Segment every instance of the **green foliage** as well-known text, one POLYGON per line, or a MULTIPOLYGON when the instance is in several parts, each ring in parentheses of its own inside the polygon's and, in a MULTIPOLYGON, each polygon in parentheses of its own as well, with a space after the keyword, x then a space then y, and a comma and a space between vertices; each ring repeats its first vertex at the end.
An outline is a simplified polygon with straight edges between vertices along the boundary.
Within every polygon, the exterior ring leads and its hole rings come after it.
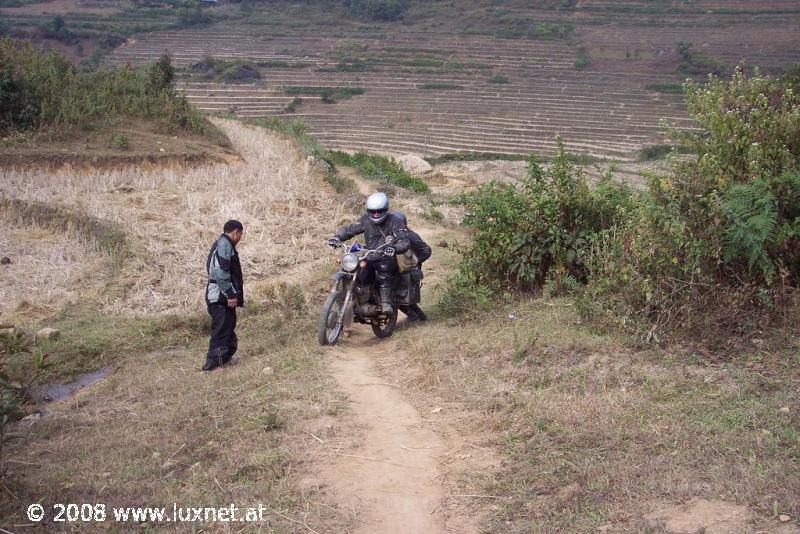
POLYGON ((283 112, 290 113, 294 113, 302 105, 303 101, 301 97, 294 97, 290 103, 286 107, 283 112))
POLYGON ((178 27, 183 28, 208 25, 214 21, 213 17, 203 11, 201 5, 197 4, 198 5, 183 7, 178 11, 177 22, 178 27))
POLYGON ((576 51, 576 59, 574 63, 574 68, 578 70, 583 70, 588 66, 590 62, 590 58, 587 51, 585 46, 579 46, 576 51))
POLYGON ((344 0, 345 6, 352 15, 363 19, 377 21, 391 21, 401 19, 405 13, 409 4, 408 0, 344 0))
POLYGON ((115 147, 120 150, 126 150, 129 145, 126 137, 121 133, 118 132, 114 134, 112 142, 115 147))
POLYGON ((697 152, 697 159, 673 161, 667 174, 650 176, 649 188, 631 219, 595 238, 587 262, 591 281, 582 302, 587 315, 603 314, 619 325, 632 329, 650 341, 668 326, 697 326, 712 313, 729 315, 752 306, 771 307, 773 293, 800 283, 800 180, 798 173, 800 150, 800 98, 778 80, 737 71, 728 82, 712 77, 707 84, 686 83, 688 109, 702 130, 692 136, 683 136, 684 148, 697 152))
POLYGON ((708 75, 721 76, 730 70, 721 63, 700 53, 692 52, 693 43, 682 42, 677 43, 676 48, 680 61, 677 69, 677 73, 685 76, 691 76, 704 77, 708 75))
POLYGON ((326 160, 335 165, 344 165, 357 168, 364 176, 370 179, 405 188, 417 192, 427 192, 430 188, 422 179, 405 171, 399 163, 393 159, 385 156, 375 155, 362 152, 358 152, 352 155, 341 151, 328 151, 326 160))
POLYGON ((500 84, 507 84, 510 82, 509 81, 508 77, 502 74, 495 74, 487 80, 489 83, 500 84))
POLYGON ((345 99, 364 94, 365 90, 363 87, 331 87, 325 86, 321 87, 317 86, 290 86, 286 88, 286 93, 290 95, 319 95, 323 103, 331 104, 336 102, 336 99, 345 99))
POLYGON ((163 53, 157 62, 153 64, 148 68, 147 75, 148 89, 153 92, 159 93, 165 91, 171 91, 173 86, 175 75, 175 70, 172 65, 170 56, 166 53, 163 53))
POLYGON ((193 72, 208 80, 217 80, 226 83, 235 83, 248 82, 260 79, 261 75, 253 63, 242 60, 237 60, 233 61, 216 59, 210 56, 204 56, 201 60, 191 66, 193 72))
POLYGON ((419 84, 419 89, 428 90, 458 90, 463 89, 463 86, 457 84, 440 82, 430 82, 426 83, 419 84))
POLYGON ((646 90, 665 94, 683 94, 683 88, 682 84, 674 83, 676 84, 653 83, 655 84, 647 84, 645 87, 646 90))
POLYGON ((639 150, 638 159, 640 161, 651 161, 664 159, 670 154, 674 152, 680 154, 686 154, 692 151, 687 147, 682 145, 662 144, 657 144, 655 145, 648 145, 639 150))
POLYGON ((472 244, 462 251, 462 270, 470 273, 479 284, 491 287, 529 290, 539 288, 550 278, 560 284, 566 275, 578 280, 586 280, 584 258, 591 236, 625 218, 631 208, 633 195, 626 186, 614 184, 607 175, 596 187, 590 187, 585 178, 570 162, 560 138, 557 152, 552 164, 545 170, 532 156, 529 161, 527 176, 521 185, 490 183, 481 187, 475 192, 462 195, 460 202, 467 208, 463 223, 475 230, 472 244))
POLYGON ((757 70, 753 76, 749 76, 739 67, 729 81, 712 77, 705 85, 689 81, 686 85, 686 96, 689 112, 702 129, 702 133, 685 139, 686 144, 698 154, 697 170, 709 188, 718 187, 725 188, 733 182, 744 182, 756 178, 768 179, 781 174, 785 170, 797 168, 800 161, 800 95, 777 80, 761 76, 757 70))
POLYGON ((431 165, 436 165, 453 161, 482 161, 493 160, 518 161, 527 160, 529 156, 518 154, 497 153, 485 152, 456 152, 454 153, 449 153, 434 157, 427 160, 431 165))
POLYGON ((54 52, 44 52, 27 42, 2 38, 0 42, 0 100, 3 104, 0 114, 0 132, 11 132, 25 130, 45 130, 56 133, 66 133, 75 128, 91 128, 103 123, 110 124, 123 117, 152 119, 159 122, 168 130, 183 130, 206 134, 213 132, 213 126, 180 95, 176 94, 170 83, 166 85, 171 68, 168 64, 168 58, 164 58, 147 72, 138 72, 126 66, 113 68, 105 67, 93 72, 80 72, 61 54, 54 52))

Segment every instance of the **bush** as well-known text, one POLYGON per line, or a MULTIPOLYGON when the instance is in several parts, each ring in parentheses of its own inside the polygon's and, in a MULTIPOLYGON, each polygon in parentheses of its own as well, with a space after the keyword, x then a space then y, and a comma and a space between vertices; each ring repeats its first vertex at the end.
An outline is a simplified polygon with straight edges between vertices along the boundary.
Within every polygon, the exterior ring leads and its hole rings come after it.
POLYGON ((417 192, 425 192, 429 190, 428 185, 418 177, 407 172, 394 159, 384 156, 370 154, 363 152, 358 152, 352 155, 339 151, 328 151, 326 159, 332 164, 349 166, 357 168, 363 175, 370 179, 405 188, 417 192))
POLYGON ((500 84, 507 84, 510 82, 509 81, 508 77, 502 74, 495 74, 487 80, 489 83, 500 84))
POLYGON ((246 82, 261 79, 261 74, 252 63, 241 60, 232 61, 216 59, 210 56, 204 56, 200 61, 192 65, 192 71, 209 80, 216 80, 228 83, 233 83, 246 82))
POLYGON ((126 66, 103 68, 93 72, 80 72, 62 54, 55 52, 44 52, 27 42, 2 38, 0 47, 0 132, 11 132, 25 130, 46 130, 53 133, 66 133, 76 128, 91 128, 101 124, 110 124, 123 117, 143 118, 158 121, 169 130, 180 129, 205 134, 213 132, 213 126, 180 95, 176 94, 171 83, 171 69, 168 58, 164 57, 146 72, 138 72, 126 66))
POLYGON ((576 51, 576 59, 574 63, 574 68, 577 70, 583 70, 588 66, 590 62, 590 58, 587 51, 585 46, 579 46, 576 51))
POLYGON ((345 0, 345 5, 350 13, 359 18, 376 21, 391 21, 401 19, 405 13, 409 4, 407 0, 345 0))
POLYGON ((463 86, 456 84, 451 83, 435 82, 429 82, 427 83, 423 83, 419 85, 419 89, 426 90, 458 90, 463 89, 463 86))
POLYGON ((588 261, 591 282, 583 301, 589 314, 604 313, 619 325, 629 327, 651 340, 669 326, 691 327, 705 325, 708 317, 735 315, 737 311, 769 307, 786 289, 800 285, 800 112, 799 97, 779 81, 738 70, 729 82, 713 78, 705 85, 688 82, 685 87, 689 112, 703 129, 695 135, 683 137, 684 147, 697 152, 697 160, 673 161, 670 173, 651 177, 648 192, 631 219, 595 238, 588 261))
POLYGON ((490 183, 462 196, 460 201, 466 209, 463 223, 474 230, 473 243, 462 251, 460 270, 470 274, 478 285, 503 289, 532 290, 540 288, 548 281, 557 285, 570 284, 572 280, 586 280, 584 261, 591 236, 616 224, 626 217, 632 206, 633 193, 625 186, 612 183, 607 175, 596 187, 590 187, 585 178, 570 162, 560 138, 557 153, 547 171, 532 156, 529 161, 527 175, 521 185, 490 183))

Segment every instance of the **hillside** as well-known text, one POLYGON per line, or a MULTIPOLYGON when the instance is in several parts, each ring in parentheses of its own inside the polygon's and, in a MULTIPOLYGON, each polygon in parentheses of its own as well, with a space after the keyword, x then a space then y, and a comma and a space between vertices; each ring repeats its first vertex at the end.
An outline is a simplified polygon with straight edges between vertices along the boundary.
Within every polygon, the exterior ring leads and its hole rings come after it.
POLYGON ((188 97, 203 111, 243 116, 280 115, 303 118, 321 141, 335 148, 400 154, 410 152, 428 156, 467 151, 524 154, 531 152, 551 154, 557 133, 564 137, 570 152, 618 160, 633 160, 642 147, 667 141, 658 125, 662 119, 681 127, 691 127, 680 99, 680 85, 687 76, 703 78, 708 71, 728 71, 742 61, 773 73, 799 61, 797 41, 800 13, 792 3, 731 4, 674 2, 667 7, 650 2, 632 3, 566 2, 567 8, 531 8, 516 4, 459 3, 458 11, 445 3, 413 3, 402 22, 360 23, 318 12, 315 6, 254 7, 240 25, 223 22, 207 28, 152 33, 131 40, 111 53, 111 62, 151 62, 163 49, 171 52, 177 64, 189 66, 206 57, 248 64, 258 75, 234 84, 204 79, 188 71, 182 81, 188 97), (331 104, 311 89, 355 87, 364 93, 331 104), (679 43, 691 44, 688 53, 680 54, 679 43))
POLYGON ((799 46, 800 6, 789 0, 560 0, 522 1, 316 0, 202 3, 101 0, 0 0, 0 32, 21 38, 0 41, 0 532, 168 531, 312 533, 493 533, 800 534, 800 93, 799 46), (364 324, 346 328, 335 346, 319 346, 320 309, 342 260, 326 243, 336 228, 363 215, 366 195, 382 190, 434 252, 423 268, 422 303, 427 322, 400 320, 393 336, 381 340, 364 324), (244 222, 241 255, 247 304, 238 311, 238 352, 229 365, 203 372, 211 325, 203 296, 209 247, 231 217, 244 222), (383 153, 424 155, 433 168, 410 172, 383 153), (682 131, 660 129, 662 119, 682 131))

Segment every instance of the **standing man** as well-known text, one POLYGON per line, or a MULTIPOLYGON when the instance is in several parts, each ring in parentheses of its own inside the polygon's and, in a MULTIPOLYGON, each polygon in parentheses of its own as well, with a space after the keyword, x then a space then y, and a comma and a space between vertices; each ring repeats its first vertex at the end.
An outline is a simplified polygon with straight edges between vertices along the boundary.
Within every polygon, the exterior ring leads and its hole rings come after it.
MULTIPOLYGON (((410 248, 417 258, 418 262, 417 269, 422 270, 422 264, 431 257, 432 253, 431 247, 425 242, 419 234, 407 228, 407 233, 410 244, 410 248)), ((426 321, 428 316, 421 310, 418 304, 414 304, 409 306, 400 306, 399 310, 406 314, 407 318, 406 322, 411 323, 419 321, 426 321)))
POLYGON ((230 362, 237 349, 237 338, 235 330, 237 320, 235 308, 244 306, 242 271, 236 247, 243 235, 243 224, 236 220, 230 220, 223 226, 223 233, 213 244, 207 259, 206 268, 208 276, 208 281, 205 296, 209 314, 212 320, 212 327, 209 348, 202 371, 211 371, 230 362))

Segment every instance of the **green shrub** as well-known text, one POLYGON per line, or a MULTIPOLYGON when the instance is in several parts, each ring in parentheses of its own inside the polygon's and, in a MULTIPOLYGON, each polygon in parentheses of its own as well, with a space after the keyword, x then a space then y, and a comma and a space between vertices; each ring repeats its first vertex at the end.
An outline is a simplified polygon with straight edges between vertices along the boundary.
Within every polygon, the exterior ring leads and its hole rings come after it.
POLYGON ((326 160, 335 165, 344 165, 357 168, 364 176, 370 179, 405 188, 417 192, 426 192, 430 189, 422 179, 405 171, 400 164, 392 158, 360 152, 351 155, 341 151, 328 151, 326 160))
POLYGON ((583 302, 590 315, 602 314, 652 340, 670 326, 692 327, 708 324, 708 317, 735 315, 740 310, 769 307, 775 295, 800 283, 800 109, 800 98, 778 80, 737 71, 728 82, 713 77, 707 84, 686 83, 687 107, 702 131, 683 137, 684 146, 698 153, 696 160, 674 161, 668 174, 651 176, 648 191, 631 219, 595 238, 587 262, 591 280, 583 302))
POLYGON ((502 74, 495 74, 487 80, 489 83, 500 84, 507 84, 510 82, 509 81, 508 77, 502 74))
POLYGON ((456 84, 450 83, 432 82, 425 83, 418 85, 419 89, 428 90, 458 90, 463 89, 463 86, 456 84))
POLYGON ((583 281, 587 280, 584 259, 591 236, 625 218, 631 209, 633 196, 627 186, 614 184, 607 175, 596 187, 590 187, 585 178, 569 160, 560 138, 557 152, 552 163, 545 171, 532 156, 529 161, 527 176, 521 184, 492 182, 462 196, 460 200, 466 210, 463 223, 474 230, 473 243, 462 251, 462 270, 470 273, 478 284, 501 289, 533 290, 541 287, 548 280, 558 282, 566 276, 583 281))
POLYGON ((192 71, 206 79, 211 80, 216 80, 228 83, 235 83, 248 82, 260 79, 261 75, 254 64, 247 61, 241 60, 230 61, 216 59, 210 56, 204 56, 199 62, 195 63, 191 66, 192 71))
POLYGON ((664 159, 670 154, 674 152, 680 154, 687 154, 692 152, 688 147, 682 145, 664 144, 657 144, 643 147, 639 152, 638 157, 638 161, 651 161, 664 159))
POLYGON ((113 137, 113 144, 117 149, 122 150, 126 150, 129 145, 126 137, 122 133, 116 132, 113 137))
POLYGON ((576 58, 574 64, 574 68, 578 70, 583 70, 588 66, 590 62, 590 58, 587 51, 585 46, 579 46, 576 51, 576 58))
POLYGON ((349 12, 353 15, 362 19, 378 21, 389 21, 401 19, 408 8, 409 0, 345 0, 344 3, 349 12))
POLYGON ((354 87, 300 86, 288 86, 285 90, 288 95, 319 95, 324 103, 335 103, 337 99, 345 99, 366 93, 364 87, 354 87))
POLYGON ((3 104, 0 113, 0 132, 10 132, 24 130, 45 130, 55 133, 66 133, 76 128, 91 128, 101 124, 111 124, 124 116, 156 120, 168 130, 178 129, 205 134, 216 132, 203 115, 193 108, 185 97, 176 93, 170 82, 171 65, 165 57, 146 72, 140 72, 125 66, 113 68, 106 67, 93 72, 80 72, 62 54, 55 52, 44 52, 27 42, 3 38, 0 42, 0 100, 3 104))
POLYGON ((718 61, 703 54, 691 51, 694 44, 680 41, 676 47, 680 62, 677 69, 677 73, 686 76, 704 77, 710 74, 716 76, 721 76, 730 71, 727 67, 718 61))
POLYGON ((683 94, 683 88, 682 84, 674 83, 676 84, 669 84, 658 83, 654 84, 647 84, 645 87, 646 90, 665 94, 683 94))

